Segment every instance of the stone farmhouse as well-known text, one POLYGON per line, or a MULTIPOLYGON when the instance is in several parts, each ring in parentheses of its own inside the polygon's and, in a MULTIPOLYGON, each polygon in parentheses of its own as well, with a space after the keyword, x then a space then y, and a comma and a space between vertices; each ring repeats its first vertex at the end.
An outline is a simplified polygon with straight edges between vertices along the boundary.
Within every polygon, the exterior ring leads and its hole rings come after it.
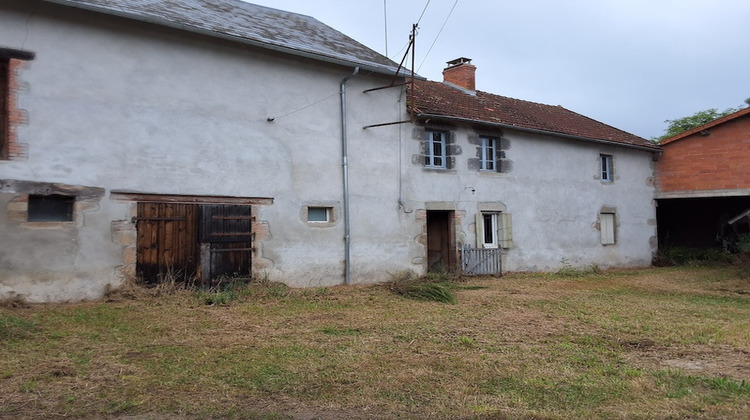
POLYGON ((475 90, 475 68, 466 57, 449 62, 443 83, 413 77, 392 61, 313 18, 234 0, 44 0, 33 2, 0 1, 0 298, 20 297, 34 302, 94 299, 131 278, 153 283, 172 278, 209 284, 225 276, 253 275, 299 287, 385 281, 398 271, 459 270, 470 273, 555 269, 565 265, 612 267, 648 265, 656 248, 654 161, 660 149, 645 140, 563 108, 503 97, 475 90))

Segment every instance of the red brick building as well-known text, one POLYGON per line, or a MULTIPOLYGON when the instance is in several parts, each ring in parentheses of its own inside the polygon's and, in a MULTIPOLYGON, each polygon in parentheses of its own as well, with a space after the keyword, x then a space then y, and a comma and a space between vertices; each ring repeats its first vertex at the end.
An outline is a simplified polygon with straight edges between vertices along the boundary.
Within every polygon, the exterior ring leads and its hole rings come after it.
POLYGON ((658 210, 657 214, 660 246, 678 245, 691 246, 726 246, 732 243, 736 235, 748 231, 748 211, 750 207, 750 107, 739 111, 662 141, 663 155, 657 163, 656 176, 658 210))

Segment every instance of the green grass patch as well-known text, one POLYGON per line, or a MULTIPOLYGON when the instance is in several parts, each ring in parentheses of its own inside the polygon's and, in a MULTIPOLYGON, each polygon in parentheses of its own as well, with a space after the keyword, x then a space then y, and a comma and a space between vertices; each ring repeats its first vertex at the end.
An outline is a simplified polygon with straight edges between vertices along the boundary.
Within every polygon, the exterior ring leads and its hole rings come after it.
POLYGON ((370 286, 340 286, 302 290, 260 281, 202 292, 235 294, 225 303, 207 303, 199 290, 110 302, 19 306, 0 310, 0 418, 100 418, 133 416, 139 418, 373 418, 714 418, 745 419, 750 411, 746 348, 750 348, 750 286, 729 267, 687 267, 556 274, 510 274, 500 278, 455 279, 441 272, 413 283, 439 285, 459 299, 460 305, 428 304, 393 291, 394 284, 370 286))
POLYGON ((37 324, 33 321, 10 314, 5 314, 0 312, 0 340, 7 340, 7 341, 24 339, 29 337, 37 331, 37 324))

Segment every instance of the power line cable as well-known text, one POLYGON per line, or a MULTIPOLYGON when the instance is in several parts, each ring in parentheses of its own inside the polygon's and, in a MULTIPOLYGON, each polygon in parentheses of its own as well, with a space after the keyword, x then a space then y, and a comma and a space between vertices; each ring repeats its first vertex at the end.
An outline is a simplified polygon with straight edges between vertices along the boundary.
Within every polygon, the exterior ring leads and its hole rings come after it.
MULTIPOLYGON (((389 56, 386 52, 386 56, 392 59, 394 59, 400 56, 411 43, 413 41, 410 39, 409 41, 404 44, 398 52, 393 55, 393 57, 389 56)), ((426 4, 417 21, 416 24, 418 26, 427 9, 429 5, 431 0, 427 0, 426 4)))
POLYGON ((429 55, 431 51, 438 39, 454 10, 459 0, 455 0, 454 4, 447 16, 440 29, 434 40, 428 50, 419 66, 416 71, 418 72, 419 71, 429 55))
POLYGON ((425 13, 429 5, 431 0, 427 0, 427 2, 416 24, 418 25, 425 13))
POLYGON ((383 0, 384 25, 385 50, 385 56, 388 57, 388 35, 387 16, 387 8, 386 4, 387 0, 383 0))
POLYGON ((288 116, 306 109, 325 101, 339 94, 339 92, 336 92, 326 97, 304 106, 300 108, 284 114, 271 116, 267 117, 267 121, 272 121, 276 119, 288 116))

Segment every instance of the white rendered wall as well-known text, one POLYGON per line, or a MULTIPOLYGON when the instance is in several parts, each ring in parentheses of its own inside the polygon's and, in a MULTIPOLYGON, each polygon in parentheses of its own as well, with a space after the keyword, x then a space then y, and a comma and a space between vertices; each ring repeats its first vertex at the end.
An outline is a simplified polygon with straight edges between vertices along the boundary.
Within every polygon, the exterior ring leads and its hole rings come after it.
MULTIPOLYGON (((273 205, 258 207, 258 218, 267 224, 270 235, 256 242, 261 275, 296 286, 330 285, 343 283, 344 262, 343 219, 324 227, 311 226, 302 218, 304 205, 331 204, 342 215, 342 172, 339 82, 354 69, 315 62, 155 26, 42 3, 32 7, 0 0, 0 38, 4 47, 29 50, 37 56, 19 76, 28 88, 19 95, 19 107, 28 111, 29 124, 18 128, 19 142, 28 144, 28 160, 0 161, 0 178, 99 187, 107 190, 97 209, 86 212, 84 223, 64 233, 33 231, 8 221, 0 212, 0 229, 14 234, 1 236, 0 246, 7 250, 20 240, 27 251, 1 253, 0 296, 18 293, 32 300, 75 300, 100 296, 107 284, 119 284, 116 267, 122 263, 122 247, 112 242, 111 221, 130 219, 130 205, 109 199, 112 189, 161 194, 214 195, 273 198, 273 205), (77 244, 65 251, 69 258, 43 259, 43 255, 56 252, 61 241, 77 244)), ((398 212, 398 126, 390 126, 363 130, 362 126, 394 121, 402 117, 401 89, 395 88, 364 94, 363 90, 388 84, 391 78, 362 72, 347 84, 352 240, 352 281, 365 282, 387 279, 388 273, 411 267, 412 247, 403 228, 409 221, 398 212)))
POLYGON ((423 209, 431 203, 455 203, 458 249, 464 243, 476 247, 475 218, 480 203, 501 203, 512 216, 513 244, 504 257, 504 271, 540 271, 555 270, 567 265, 584 268, 589 266, 614 267, 649 266, 656 246, 656 223, 655 218, 652 153, 635 149, 529 133, 508 129, 495 132, 510 143, 505 155, 513 164, 509 173, 488 173, 469 168, 468 159, 477 157, 477 146, 468 142, 469 135, 478 136, 474 130, 464 127, 446 128, 453 134, 460 153, 455 156, 455 168, 443 171, 425 169, 418 155, 423 153, 421 143, 424 127, 416 127, 404 135, 411 138, 404 164, 409 168, 406 177, 405 196, 410 207, 423 209), (602 208, 616 209, 617 218, 617 244, 601 246, 598 216, 602 208), (599 178, 599 154, 609 154, 614 156, 614 183, 602 182, 599 178))

